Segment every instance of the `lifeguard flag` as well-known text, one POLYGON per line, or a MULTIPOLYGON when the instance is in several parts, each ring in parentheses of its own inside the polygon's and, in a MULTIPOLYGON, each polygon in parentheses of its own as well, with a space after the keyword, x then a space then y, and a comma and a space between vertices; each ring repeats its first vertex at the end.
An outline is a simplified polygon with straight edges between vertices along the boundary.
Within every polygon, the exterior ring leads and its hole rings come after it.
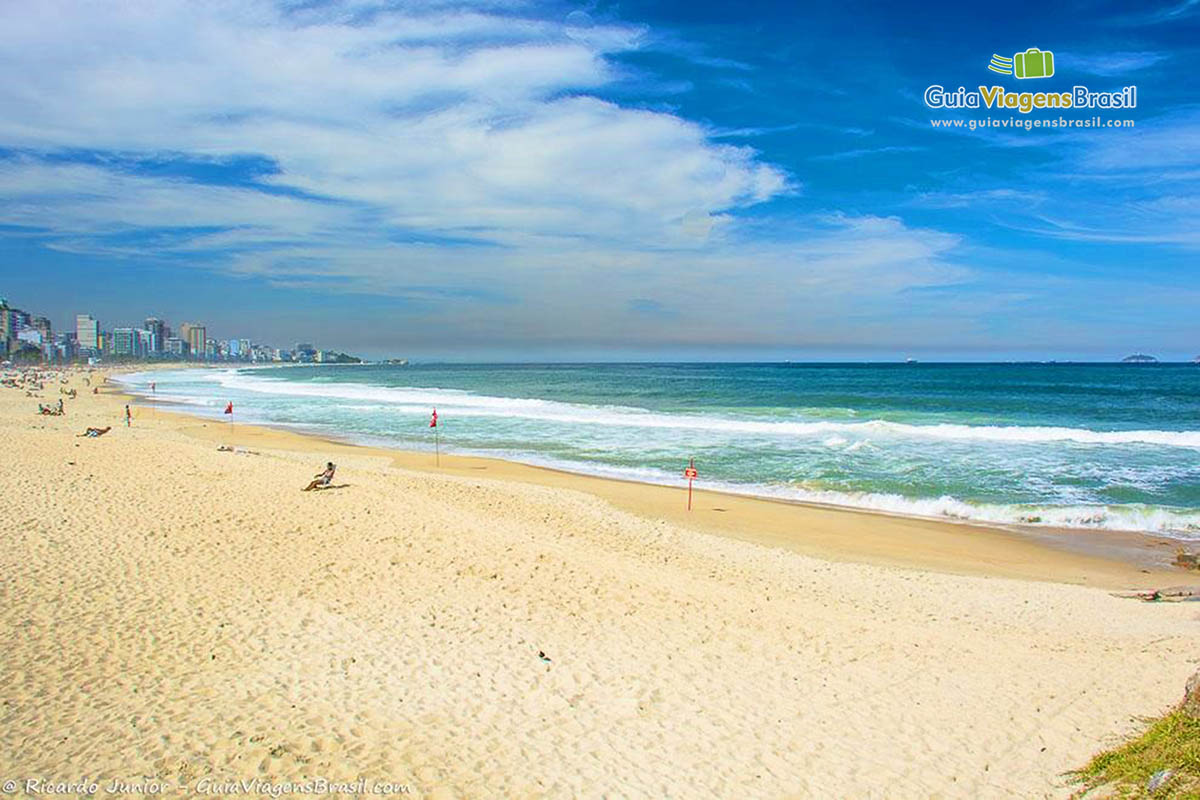
POLYGON ((432 414, 431 420, 428 426, 432 428, 437 428, 437 415, 436 408, 434 408, 432 414))
POLYGON ((233 411, 233 405, 231 401, 229 401, 223 413, 232 415, 233 411))

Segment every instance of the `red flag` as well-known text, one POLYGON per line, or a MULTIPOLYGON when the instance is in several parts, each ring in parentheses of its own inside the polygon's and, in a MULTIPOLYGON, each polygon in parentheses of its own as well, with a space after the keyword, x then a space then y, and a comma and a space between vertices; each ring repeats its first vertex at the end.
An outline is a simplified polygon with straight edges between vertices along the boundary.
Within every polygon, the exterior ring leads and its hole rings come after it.
POLYGON ((428 426, 432 428, 437 428, 437 418, 438 420, 436 408, 434 408, 432 414, 431 420, 428 426))
POLYGON ((229 401, 223 413, 232 415, 233 411, 233 405, 231 401, 229 401))

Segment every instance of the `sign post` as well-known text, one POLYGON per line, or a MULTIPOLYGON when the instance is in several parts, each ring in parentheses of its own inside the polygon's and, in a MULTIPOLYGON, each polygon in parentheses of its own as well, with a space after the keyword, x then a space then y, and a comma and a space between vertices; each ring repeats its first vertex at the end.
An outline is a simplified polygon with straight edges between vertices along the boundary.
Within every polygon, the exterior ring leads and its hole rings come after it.
POLYGON ((694 459, 689 459, 689 466, 684 470, 684 475, 688 480, 688 491, 687 510, 690 511, 692 506, 692 490, 693 480, 698 477, 698 472, 694 466, 694 459))

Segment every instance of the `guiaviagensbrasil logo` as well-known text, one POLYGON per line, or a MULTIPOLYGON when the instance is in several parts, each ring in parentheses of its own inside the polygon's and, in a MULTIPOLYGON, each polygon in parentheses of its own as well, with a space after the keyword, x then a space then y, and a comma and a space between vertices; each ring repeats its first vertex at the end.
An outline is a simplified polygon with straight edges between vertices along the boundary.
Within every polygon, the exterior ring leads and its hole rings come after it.
POLYGON ((987 69, 1000 74, 1013 75, 1019 79, 1046 78, 1054 76, 1054 54, 1050 51, 1043 51, 1036 48, 1030 48, 1023 52, 1014 54, 1012 58, 993 54, 987 69))
MULTIPOLYGON (((924 102, 929 108, 944 109, 984 108, 999 110, 1015 110, 1022 114, 1029 114, 1035 111, 1073 109, 1127 109, 1137 107, 1137 86, 1131 85, 1115 91, 1092 91, 1087 86, 1075 85, 1068 90, 1028 91, 1010 91, 1001 85, 978 86, 976 91, 967 90, 963 85, 954 91, 948 91, 939 83, 928 87, 924 94, 924 102)), ((1055 74, 1055 57, 1052 51, 1031 47, 1010 57, 993 54, 986 68, 994 73, 1014 77, 1020 80, 1052 78, 1055 74)))

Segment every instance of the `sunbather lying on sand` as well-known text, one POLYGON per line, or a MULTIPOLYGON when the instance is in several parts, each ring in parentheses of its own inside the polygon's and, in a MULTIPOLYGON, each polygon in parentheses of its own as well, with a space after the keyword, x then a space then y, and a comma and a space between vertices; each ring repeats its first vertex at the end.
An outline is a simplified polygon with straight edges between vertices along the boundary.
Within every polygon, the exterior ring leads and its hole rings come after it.
POLYGON ((111 426, 102 428, 88 427, 85 432, 85 433, 77 435, 77 438, 84 437, 89 437, 93 438, 101 436, 105 434, 111 430, 111 426))

